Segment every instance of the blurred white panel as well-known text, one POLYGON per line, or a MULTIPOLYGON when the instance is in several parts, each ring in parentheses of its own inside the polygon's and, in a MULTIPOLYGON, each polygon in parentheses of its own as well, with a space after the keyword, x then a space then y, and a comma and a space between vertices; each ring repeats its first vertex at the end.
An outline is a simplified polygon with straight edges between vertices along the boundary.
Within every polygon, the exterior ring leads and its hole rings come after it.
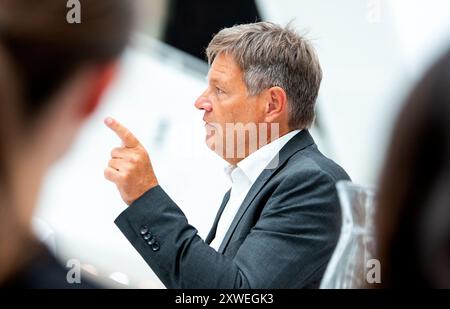
POLYGON ((136 4, 138 12, 137 21, 138 19, 138 29, 143 32, 155 38, 160 39, 163 35, 165 26, 167 19, 168 8, 170 3, 166 0, 134 0, 136 4))
POLYGON ((122 70, 119 78, 106 96, 100 109, 86 124, 71 151, 48 175, 40 201, 39 216, 47 221, 54 229, 57 236, 57 247, 61 256, 80 259, 82 263, 95 265, 101 278, 106 278, 112 273, 122 273, 128 276, 130 286, 143 286, 162 287, 161 283, 112 222, 126 207, 114 185, 103 179, 103 171, 108 162, 111 149, 120 145, 119 139, 102 124, 106 115, 115 117, 135 133, 148 150, 160 183, 185 212, 189 220, 199 231, 202 237, 206 236, 229 183, 223 173, 224 162, 205 147, 203 114, 194 108, 194 101, 206 86, 205 75, 188 67, 203 67, 194 59, 154 42, 140 38, 123 58, 122 70))
POLYGON ((396 0, 388 2, 393 14, 396 27, 404 61, 407 65, 408 73, 417 76, 421 75, 436 58, 439 57, 443 50, 450 47, 450 1, 446 0, 396 0))

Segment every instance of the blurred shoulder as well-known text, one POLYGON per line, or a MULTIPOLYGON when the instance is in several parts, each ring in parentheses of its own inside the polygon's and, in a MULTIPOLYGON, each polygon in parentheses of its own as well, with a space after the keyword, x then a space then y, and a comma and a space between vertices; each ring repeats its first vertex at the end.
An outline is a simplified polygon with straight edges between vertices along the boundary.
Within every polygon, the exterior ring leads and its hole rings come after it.
POLYGON ((26 264, 11 278, 6 283, 3 287, 5 288, 36 289, 95 289, 100 287, 88 279, 84 278, 80 268, 79 270, 79 274, 72 274, 71 272, 78 270, 66 267, 43 245, 40 244, 27 264, 26 264), (78 276, 80 280, 76 280, 77 276, 78 276))

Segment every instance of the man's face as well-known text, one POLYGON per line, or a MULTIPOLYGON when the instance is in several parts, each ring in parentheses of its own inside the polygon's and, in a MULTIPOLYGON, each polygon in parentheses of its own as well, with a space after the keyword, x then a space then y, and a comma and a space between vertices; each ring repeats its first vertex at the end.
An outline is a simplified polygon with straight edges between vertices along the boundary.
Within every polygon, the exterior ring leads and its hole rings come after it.
POLYGON ((231 146, 236 147, 237 138, 230 142, 231 136, 236 136, 235 129, 230 135, 230 130, 234 125, 241 124, 245 126, 252 124, 258 124, 264 122, 264 117, 265 103, 261 95, 249 96, 248 90, 244 82, 243 73, 231 55, 224 54, 219 54, 213 62, 208 75, 208 87, 197 100, 195 104, 196 108, 204 110, 204 119, 207 133, 206 140, 208 147, 215 151, 225 159, 229 161, 221 147, 225 148, 231 146))

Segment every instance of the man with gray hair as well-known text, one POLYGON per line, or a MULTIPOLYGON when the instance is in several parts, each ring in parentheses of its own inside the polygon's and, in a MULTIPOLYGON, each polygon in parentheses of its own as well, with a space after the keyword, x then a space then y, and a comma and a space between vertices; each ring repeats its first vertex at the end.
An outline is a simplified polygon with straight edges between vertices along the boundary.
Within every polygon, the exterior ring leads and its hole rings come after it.
POLYGON ((105 177, 116 184, 125 202, 130 206, 114 222, 168 288, 314 288, 318 286, 337 242, 341 220, 335 182, 350 179, 343 169, 320 152, 308 131, 314 122, 316 101, 322 77, 319 61, 311 44, 292 30, 271 23, 261 22, 224 29, 215 36, 207 48, 209 63, 208 86, 195 103, 196 108, 203 111, 206 131, 206 144, 230 164, 227 170, 232 186, 225 196, 208 237, 204 241, 199 237, 195 228, 188 223, 184 214, 159 185, 146 150, 131 132, 114 119, 108 117, 104 122, 123 140, 123 146, 112 151, 112 157, 105 171, 105 177))

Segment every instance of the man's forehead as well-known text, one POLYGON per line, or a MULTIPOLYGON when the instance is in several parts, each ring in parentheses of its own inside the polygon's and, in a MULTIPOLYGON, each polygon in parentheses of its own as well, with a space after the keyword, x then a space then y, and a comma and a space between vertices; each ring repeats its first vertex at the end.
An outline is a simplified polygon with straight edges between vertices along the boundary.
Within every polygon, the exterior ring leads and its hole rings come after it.
POLYGON ((229 78, 236 73, 236 69, 238 72, 239 70, 236 64, 232 58, 228 56, 222 57, 220 54, 214 61, 212 64, 207 76, 207 80, 226 79, 229 78))
POLYGON ((229 73, 225 70, 215 70, 212 67, 208 73, 207 77, 206 77, 208 81, 212 81, 221 80, 229 76, 229 73))

